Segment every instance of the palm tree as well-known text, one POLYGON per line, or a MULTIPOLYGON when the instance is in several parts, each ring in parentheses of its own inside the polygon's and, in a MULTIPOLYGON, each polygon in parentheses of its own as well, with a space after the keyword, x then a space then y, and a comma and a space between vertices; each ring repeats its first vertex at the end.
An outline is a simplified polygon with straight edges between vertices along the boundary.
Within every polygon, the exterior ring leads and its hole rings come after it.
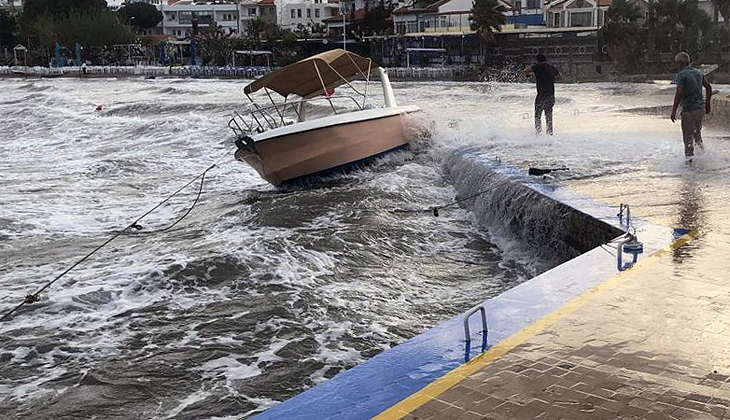
POLYGON ((681 51, 687 51, 693 54, 697 52, 703 39, 711 30, 711 19, 707 14, 698 8, 697 0, 659 0, 651 4, 654 23, 658 33, 664 36, 658 36, 659 46, 674 53, 681 51))
POLYGON ((640 30, 638 21, 642 16, 640 11, 636 5, 628 0, 614 0, 606 13, 606 22, 599 32, 599 36, 607 46, 609 55, 614 61, 617 67, 620 72, 627 72, 632 66, 636 65, 637 57, 636 51, 640 39, 639 34, 640 30))
POLYGON ((505 24, 506 20, 504 15, 505 7, 496 0, 473 0, 471 12, 471 16, 469 17, 471 30, 475 30, 481 41, 486 45, 495 42, 494 31, 501 32, 501 26, 505 24))

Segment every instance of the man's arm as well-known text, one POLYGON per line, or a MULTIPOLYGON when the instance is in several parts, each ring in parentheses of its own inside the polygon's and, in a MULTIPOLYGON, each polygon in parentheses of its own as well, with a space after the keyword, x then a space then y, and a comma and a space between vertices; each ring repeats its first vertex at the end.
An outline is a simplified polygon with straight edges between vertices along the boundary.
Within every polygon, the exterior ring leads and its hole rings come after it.
POLYGON ((674 121, 675 123, 677 110, 680 103, 683 95, 684 93, 684 88, 683 86, 678 84, 674 99, 674 101, 670 118, 673 123, 674 121))
POLYGON ((529 78, 531 76, 534 74, 533 70, 531 65, 528 65, 524 70, 524 76, 529 78))
POLYGON ((703 77, 703 85, 705 89, 706 94, 705 97, 705 110, 706 114, 710 114, 711 112, 711 106, 712 88, 710 84, 707 80, 707 79, 703 77))

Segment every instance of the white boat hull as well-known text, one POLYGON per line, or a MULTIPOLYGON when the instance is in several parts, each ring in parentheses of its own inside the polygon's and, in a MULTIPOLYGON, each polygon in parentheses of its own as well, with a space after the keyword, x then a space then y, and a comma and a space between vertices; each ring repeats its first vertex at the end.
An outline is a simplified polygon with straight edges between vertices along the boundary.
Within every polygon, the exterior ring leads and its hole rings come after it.
POLYGON ((366 110, 314 120, 282 127, 262 133, 252 137, 254 144, 253 148, 241 148, 235 153, 236 158, 246 162, 271 184, 278 186, 282 183, 354 163, 405 145, 413 138, 412 123, 407 115, 420 110, 416 107, 392 107, 366 110))

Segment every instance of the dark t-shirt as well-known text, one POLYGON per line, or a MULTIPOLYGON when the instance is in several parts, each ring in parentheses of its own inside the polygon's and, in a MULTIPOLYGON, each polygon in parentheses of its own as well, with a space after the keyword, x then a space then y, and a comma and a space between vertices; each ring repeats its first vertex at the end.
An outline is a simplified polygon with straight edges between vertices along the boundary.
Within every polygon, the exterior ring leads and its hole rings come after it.
POLYGON ((532 70, 535 75, 537 87, 537 98, 554 98, 555 86, 554 88, 555 78, 559 73, 558 69, 547 63, 543 62, 532 65, 532 70))

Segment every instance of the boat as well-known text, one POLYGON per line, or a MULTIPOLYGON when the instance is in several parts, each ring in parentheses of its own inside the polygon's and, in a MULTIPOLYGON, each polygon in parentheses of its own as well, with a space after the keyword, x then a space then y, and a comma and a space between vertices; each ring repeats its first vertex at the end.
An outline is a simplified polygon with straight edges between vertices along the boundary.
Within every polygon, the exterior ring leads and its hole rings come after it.
POLYGON ((289 65, 256 80, 245 87, 243 92, 251 103, 245 111, 235 112, 228 125, 236 135, 236 159, 247 163, 257 171, 262 178, 275 186, 279 186, 348 167, 407 145, 418 128, 418 123, 410 116, 421 110, 416 106, 398 106, 387 73, 370 59, 342 49, 336 49, 321 53, 289 65), (368 91, 373 73, 378 75, 383 93, 383 103, 376 107, 368 91), (267 106, 259 105, 252 95, 262 91, 269 100, 267 106), (284 99, 277 102, 274 98, 274 93, 284 99), (357 86, 353 84, 355 80, 365 81, 357 86), (335 91, 342 86, 346 93, 335 91))

